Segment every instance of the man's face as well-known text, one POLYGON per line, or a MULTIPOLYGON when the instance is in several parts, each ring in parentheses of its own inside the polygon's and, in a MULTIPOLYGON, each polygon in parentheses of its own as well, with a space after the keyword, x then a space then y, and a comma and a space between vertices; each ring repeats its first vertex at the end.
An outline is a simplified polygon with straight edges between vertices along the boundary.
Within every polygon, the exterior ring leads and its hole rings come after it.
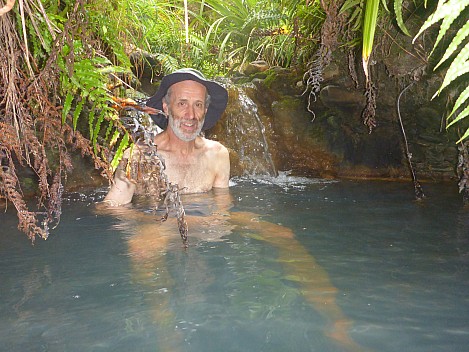
POLYGON ((163 110, 168 114, 169 126, 178 138, 186 142, 194 140, 198 136, 202 129, 204 122, 207 109, 206 104, 206 90, 205 86, 197 82, 190 80, 174 83, 170 88, 169 101, 163 98, 163 110))

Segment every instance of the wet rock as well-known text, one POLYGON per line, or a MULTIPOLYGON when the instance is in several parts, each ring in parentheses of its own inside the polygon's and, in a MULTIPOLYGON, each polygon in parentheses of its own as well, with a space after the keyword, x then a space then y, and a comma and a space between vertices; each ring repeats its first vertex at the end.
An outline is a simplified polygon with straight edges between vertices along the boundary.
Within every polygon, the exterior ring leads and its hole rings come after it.
POLYGON ((259 61, 255 61, 251 62, 244 68, 243 73, 248 76, 259 72, 263 72, 269 69, 270 67, 266 61, 260 60, 259 61))
POLYGON ((97 188, 109 185, 108 180, 101 175, 101 170, 96 170, 93 165, 92 161, 88 158, 83 158, 79 156, 73 156, 73 170, 67 174, 67 181, 65 187, 67 192, 74 191, 84 188, 97 188))
POLYGON ((339 66, 334 62, 333 62, 328 65, 328 66, 324 68, 323 75, 323 80, 326 82, 338 78, 341 73, 339 66))
POLYGON ((363 107, 365 104, 365 99, 364 95, 360 92, 356 90, 351 90, 347 89, 337 86, 332 85, 328 85, 320 91, 320 96, 321 102, 327 107, 332 108, 351 109, 349 108, 363 107))

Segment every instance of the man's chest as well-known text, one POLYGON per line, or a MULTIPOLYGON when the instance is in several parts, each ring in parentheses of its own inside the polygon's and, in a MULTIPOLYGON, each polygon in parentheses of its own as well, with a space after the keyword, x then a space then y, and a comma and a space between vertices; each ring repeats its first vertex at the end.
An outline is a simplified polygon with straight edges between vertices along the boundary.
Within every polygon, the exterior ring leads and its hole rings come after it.
POLYGON ((207 159, 203 157, 183 158, 177 158, 170 155, 163 155, 165 162, 165 172, 170 182, 174 184, 178 184, 180 189, 185 188, 184 192, 204 192, 209 190, 212 188, 215 176, 213 169, 213 165, 210 164, 207 159))

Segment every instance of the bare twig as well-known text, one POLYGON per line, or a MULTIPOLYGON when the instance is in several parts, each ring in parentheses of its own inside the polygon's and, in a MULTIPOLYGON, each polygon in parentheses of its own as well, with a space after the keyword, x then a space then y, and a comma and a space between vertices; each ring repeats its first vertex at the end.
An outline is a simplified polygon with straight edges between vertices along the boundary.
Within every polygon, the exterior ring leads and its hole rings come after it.
POLYGON ((411 173, 414 186, 415 195, 417 200, 422 200, 425 196, 422 188, 418 180, 414 171, 411 159, 412 159, 412 155, 410 152, 406 135, 403 123, 400 112, 400 99, 402 95, 406 90, 412 86, 414 82, 409 83, 400 93, 397 100, 397 109, 398 117, 403 137, 404 141, 406 156, 411 173))

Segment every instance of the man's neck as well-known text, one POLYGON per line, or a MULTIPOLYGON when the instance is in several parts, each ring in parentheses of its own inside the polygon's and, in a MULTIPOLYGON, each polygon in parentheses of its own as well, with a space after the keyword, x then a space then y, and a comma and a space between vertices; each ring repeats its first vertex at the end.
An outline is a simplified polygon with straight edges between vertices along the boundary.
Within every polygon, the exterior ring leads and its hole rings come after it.
POLYGON ((165 151, 176 154, 180 156, 185 156, 189 155, 194 152, 197 146, 199 137, 191 141, 184 141, 179 138, 172 132, 170 128, 166 129, 168 130, 163 131, 157 140, 157 148, 160 143, 160 148, 165 151))

